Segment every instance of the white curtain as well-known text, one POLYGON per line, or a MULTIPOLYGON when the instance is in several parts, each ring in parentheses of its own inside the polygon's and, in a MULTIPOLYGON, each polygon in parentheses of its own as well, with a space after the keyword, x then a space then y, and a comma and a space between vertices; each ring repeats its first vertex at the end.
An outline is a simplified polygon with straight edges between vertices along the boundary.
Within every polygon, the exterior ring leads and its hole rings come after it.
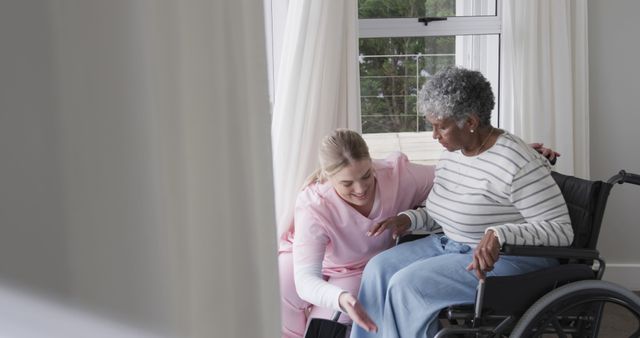
MULTIPOLYGON (((0 1, 3 55, 0 59, 0 73, 12 75, 0 77, 0 92, 10 91, 0 99, 0 134, 9 146, 0 148, 0 155, 9 165, 0 170, 0 187, 6 182, 48 182, 44 189, 35 185, 10 185, 14 190, 0 189, 2 235, 13 242, 3 246, 0 281, 38 289, 102 317, 108 317, 162 337, 278 337, 280 328, 274 219, 269 104, 262 0, 55 0, 47 1, 0 1), (54 217, 24 217, 43 213, 54 217)), ((10 313, 39 329, 37 337, 103 337, 109 333, 87 333, 93 324, 78 317, 52 326, 62 315, 44 316, 0 302, 0 313, 10 313), (64 331, 41 331, 54 326, 64 331)), ((0 321, 0 335, 35 337, 30 335, 16 335, 0 321)))
POLYGON ((556 165, 558 171, 582 177, 589 177, 588 73, 587 8, 587 0, 539 0, 535 1, 513 0, 503 0, 503 48, 502 75, 504 88, 502 97, 500 125, 530 142, 541 141, 563 154, 556 165))
POLYGON ((317 152, 321 139, 338 126, 360 131, 357 38, 357 0, 297 0, 289 2, 288 12, 279 70, 276 79, 275 98, 272 125, 273 158, 278 235, 282 235, 291 225, 295 199, 306 177, 317 168, 317 152))

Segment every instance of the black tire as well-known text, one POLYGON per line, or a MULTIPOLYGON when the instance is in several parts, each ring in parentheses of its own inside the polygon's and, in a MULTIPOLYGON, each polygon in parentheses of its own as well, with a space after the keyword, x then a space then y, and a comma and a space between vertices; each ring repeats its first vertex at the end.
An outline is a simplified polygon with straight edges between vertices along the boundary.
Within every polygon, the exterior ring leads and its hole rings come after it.
POLYGON ((632 292, 614 283, 598 280, 584 280, 565 285, 548 293, 533 304, 520 319, 512 331, 511 337, 538 337, 544 332, 548 332, 543 337, 548 337, 549 332, 551 336, 562 337, 597 337, 597 332, 600 326, 600 321, 592 318, 600 318, 599 314, 605 304, 616 304, 621 306, 634 316, 637 327, 630 337, 640 337, 640 298, 632 292), (563 333, 563 328, 567 328, 582 330, 577 333, 567 334, 563 333))

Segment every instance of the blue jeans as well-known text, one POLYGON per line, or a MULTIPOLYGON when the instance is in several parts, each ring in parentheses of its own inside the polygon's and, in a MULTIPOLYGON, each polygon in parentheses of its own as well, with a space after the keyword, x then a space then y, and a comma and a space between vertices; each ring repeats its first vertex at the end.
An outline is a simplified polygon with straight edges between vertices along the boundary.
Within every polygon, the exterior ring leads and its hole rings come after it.
MULTIPOLYGON (((366 310, 378 327, 378 333, 369 333, 354 323, 350 338, 377 337, 433 337, 439 329, 438 314, 444 308, 453 305, 474 303, 478 279, 473 271, 465 270, 472 259, 473 251, 471 247, 451 240, 443 235, 431 235, 431 236, 397 246, 379 254, 370 260, 364 271, 358 298, 366 310)), ((559 264, 555 259, 529 257, 501 256, 488 276, 516 275, 559 264)))

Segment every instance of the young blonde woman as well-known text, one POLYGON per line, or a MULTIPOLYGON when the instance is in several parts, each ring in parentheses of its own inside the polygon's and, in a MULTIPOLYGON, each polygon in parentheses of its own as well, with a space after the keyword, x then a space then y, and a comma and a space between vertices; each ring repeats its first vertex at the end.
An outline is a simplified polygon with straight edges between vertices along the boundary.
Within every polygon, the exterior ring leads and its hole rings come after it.
MULTIPOLYGON (((369 259, 378 253, 393 246, 392 231, 388 231, 378 236, 368 236, 368 232, 378 223, 402 211, 423 203, 432 184, 435 167, 410 163, 404 154, 395 153, 383 160, 372 160, 365 142, 357 132, 344 129, 339 129, 323 139, 319 156, 321 168, 309 178, 308 182, 297 198, 294 220, 295 226, 295 240, 293 228, 280 244, 279 260, 282 306, 282 337, 302 337, 309 318, 316 317, 329 318, 333 312, 339 310, 348 312, 354 308, 363 269, 369 259)), ((349 315, 342 315, 339 321, 350 322, 349 315)))
MULTIPOLYGON (((372 160, 364 139, 356 132, 345 129, 339 129, 324 138, 319 151, 320 168, 310 177, 297 198, 294 219, 294 226, 280 242, 279 259, 283 337, 302 337, 310 317, 329 318, 336 311, 346 312, 340 317, 340 322, 351 323, 351 317, 367 317, 355 297, 358 293, 363 270, 370 258, 391 247, 399 230, 384 231, 388 228, 382 222, 404 210, 423 204, 432 186, 434 177, 434 166, 421 165, 410 162, 403 153, 394 153, 382 160, 372 160)), ((558 154, 536 144, 537 150, 553 157, 558 154)), ((373 330, 375 326, 367 328, 373 330)))

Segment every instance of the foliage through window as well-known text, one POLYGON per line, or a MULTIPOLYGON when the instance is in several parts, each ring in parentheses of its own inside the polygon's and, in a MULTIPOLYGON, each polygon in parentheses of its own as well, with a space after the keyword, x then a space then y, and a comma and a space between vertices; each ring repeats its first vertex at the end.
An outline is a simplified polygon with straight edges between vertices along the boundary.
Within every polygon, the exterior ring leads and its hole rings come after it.
POLYGON ((430 133, 415 135, 405 133, 428 132, 432 129, 416 111, 417 93, 429 76, 446 66, 457 65, 479 70, 492 82, 494 92, 498 96, 499 40, 500 26, 497 0, 359 0, 359 18, 360 24, 359 59, 362 130, 374 153, 377 147, 387 150, 406 150, 393 148, 391 137, 397 139, 407 135, 414 145, 418 139, 432 143, 430 133), (417 20, 423 17, 438 17, 446 20, 430 22, 427 26, 417 20))

